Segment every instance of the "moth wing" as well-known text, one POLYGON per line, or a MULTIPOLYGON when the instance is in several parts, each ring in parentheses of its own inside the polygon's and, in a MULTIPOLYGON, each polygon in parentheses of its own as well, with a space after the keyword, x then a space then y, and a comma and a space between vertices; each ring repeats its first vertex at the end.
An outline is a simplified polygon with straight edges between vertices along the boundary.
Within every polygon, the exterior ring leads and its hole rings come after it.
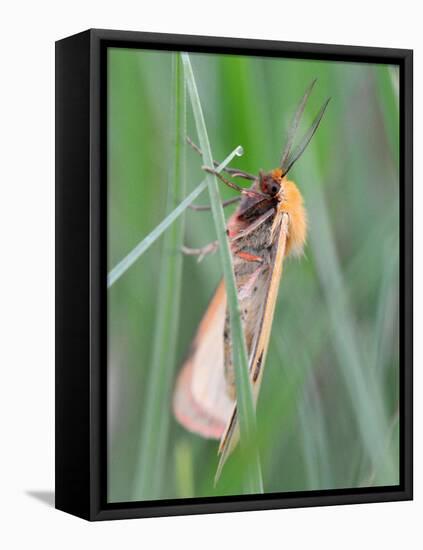
POLYGON ((197 433, 206 438, 220 439, 233 411, 234 401, 227 395, 227 386, 224 375, 224 361, 223 338, 226 310, 226 294, 223 280, 219 285, 200 324, 188 357, 183 365, 177 380, 173 398, 173 409, 176 419, 188 430, 197 433))
MULTIPOLYGON (((270 336, 273 319, 283 267, 283 263, 286 247, 286 240, 288 233, 288 215, 283 212, 278 212, 275 218, 272 230, 275 236, 273 245, 274 255, 271 268, 266 282, 267 288, 266 297, 263 307, 261 320, 258 326, 258 332, 254 347, 249 357, 249 370, 254 401, 256 403, 258 398, 270 336)), ((236 402, 234 403, 230 417, 221 439, 218 452, 220 456, 214 483, 217 483, 224 465, 227 459, 236 446, 239 440, 239 428, 236 402)))

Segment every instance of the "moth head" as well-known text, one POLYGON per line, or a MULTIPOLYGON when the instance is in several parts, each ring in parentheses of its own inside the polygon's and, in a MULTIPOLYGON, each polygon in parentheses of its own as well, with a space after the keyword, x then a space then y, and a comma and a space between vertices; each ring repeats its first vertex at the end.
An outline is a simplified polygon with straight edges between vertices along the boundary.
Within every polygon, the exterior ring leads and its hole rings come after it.
POLYGON ((281 190, 283 177, 283 173, 281 168, 277 168, 268 173, 263 173, 261 170, 259 176, 260 185, 260 189, 263 193, 272 197, 276 197, 281 190))

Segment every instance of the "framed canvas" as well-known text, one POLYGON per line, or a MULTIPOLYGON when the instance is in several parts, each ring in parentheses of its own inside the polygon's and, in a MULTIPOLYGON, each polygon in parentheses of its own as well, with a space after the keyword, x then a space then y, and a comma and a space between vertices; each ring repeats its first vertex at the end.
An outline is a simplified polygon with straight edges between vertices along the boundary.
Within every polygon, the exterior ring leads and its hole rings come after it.
POLYGON ((402 500, 412 499, 412 51, 403 50, 98 30, 90 30, 56 42, 56 508, 92 520, 402 500))

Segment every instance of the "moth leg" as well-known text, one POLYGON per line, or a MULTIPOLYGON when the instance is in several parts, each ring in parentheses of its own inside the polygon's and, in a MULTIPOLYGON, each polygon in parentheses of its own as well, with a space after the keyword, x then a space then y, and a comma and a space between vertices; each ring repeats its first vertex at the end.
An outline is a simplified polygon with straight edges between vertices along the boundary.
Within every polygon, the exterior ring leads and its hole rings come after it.
MULTIPOLYGON (((192 204, 187 207, 189 208, 196 211, 207 211, 211 210, 211 206, 209 205, 192 205, 192 204)), ((231 204, 233 204, 240 201, 242 197, 238 196, 235 197, 222 202, 222 206, 225 207, 231 204)))
MULTIPOLYGON (((257 179, 254 175, 239 169, 231 168, 225 168, 224 171, 233 177, 233 178, 238 177, 251 181, 253 181, 257 179)), ((218 166, 218 165, 215 160, 214 162, 216 167, 218 166)))
POLYGON ((197 262, 201 262, 204 258, 206 256, 210 254, 214 254, 217 250, 219 245, 218 241, 216 240, 200 248, 193 248, 182 246, 181 249, 184 254, 194 256, 198 256, 197 262))
POLYGON ((216 171, 215 169, 206 166, 202 166, 203 170, 218 177, 224 184, 233 189, 241 193, 245 190, 241 187, 235 184, 216 171))
MULTIPOLYGON (((234 169, 226 167, 224 171, 229 174, 233 177, 240 177, 252 181, 253 181, 257 178, 254 175, 239 169, 234 169)), ((187 143, 202 157, 202 151, 187 135, 186 139, 187 143)), ((212 160, 215 167, 219 167, 219 163, 216 160, 212 160)))
POLYGON ((251 197, 270 198, 262 193, 241 187, 227 179, 221 174, 214 169, 206 166, 202 166, 203 170, 218 177, 224 184, 233 189, 243 194, 251 197))

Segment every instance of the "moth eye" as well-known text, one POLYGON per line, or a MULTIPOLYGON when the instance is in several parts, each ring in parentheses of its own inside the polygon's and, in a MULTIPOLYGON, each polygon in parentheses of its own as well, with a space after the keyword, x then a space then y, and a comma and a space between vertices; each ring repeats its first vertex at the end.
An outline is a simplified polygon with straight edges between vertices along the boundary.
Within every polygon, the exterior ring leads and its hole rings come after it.
POLYGON ((271 187, 271 192, 272 194, 276 194, 279 190, 279 186, 275 184, 274 183, 271 187))

